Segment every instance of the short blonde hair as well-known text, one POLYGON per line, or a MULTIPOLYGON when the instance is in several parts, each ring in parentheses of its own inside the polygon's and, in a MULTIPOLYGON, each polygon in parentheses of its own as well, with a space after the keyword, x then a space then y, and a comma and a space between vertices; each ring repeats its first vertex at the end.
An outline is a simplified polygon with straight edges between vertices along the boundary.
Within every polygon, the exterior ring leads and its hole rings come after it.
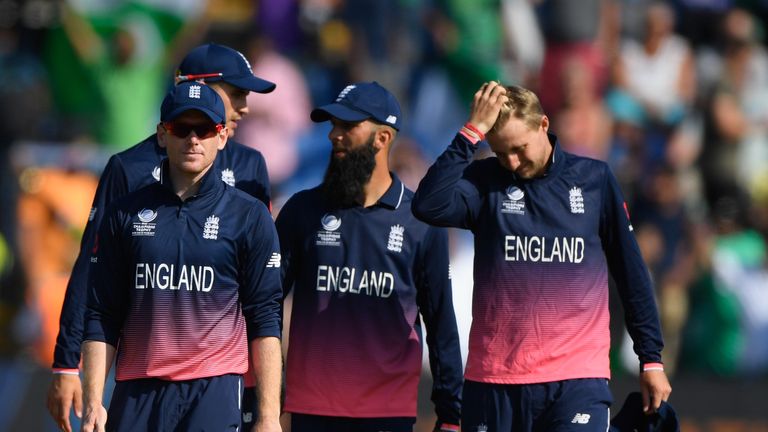
POLYGON ((510 117, 513 117, 523 121, 529 128, 534 129, 538 128, 541 124, 544 113, 538 96, 533 92, 525 88, 517 86, 505 86, 508 101, 502 106, 498 117, 490 132, 494 132, 506 124, 510 117))

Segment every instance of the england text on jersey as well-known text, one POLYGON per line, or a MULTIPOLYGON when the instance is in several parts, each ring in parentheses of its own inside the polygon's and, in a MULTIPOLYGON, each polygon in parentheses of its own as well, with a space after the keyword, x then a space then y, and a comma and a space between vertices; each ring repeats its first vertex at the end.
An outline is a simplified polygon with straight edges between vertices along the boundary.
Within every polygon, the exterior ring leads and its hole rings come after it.
POLYGON ((356 294, 387 298, 391 295, 394 290, 394 276, 388 272, 362 269, 360 270, 354 267, 345 267, 322 265, 318 265, 316 291, 336 292, 356 294))
POLYGON ((549 238, 542 236, 521 236, 507 235, 504 242, 505 260, 510 261, 551 262, 579 263, 583 261, 585 245, 584 239, 580 237, 559 237, 549 238))
POLYGON ((182 265, 177 268, 175 264, 159 263, 137 263, 135 271, 135 289, 144 289, 177 290, 210 292, 213 286, 215 278, 215 273, 213 267, 209 266, 191 265, 182 265))

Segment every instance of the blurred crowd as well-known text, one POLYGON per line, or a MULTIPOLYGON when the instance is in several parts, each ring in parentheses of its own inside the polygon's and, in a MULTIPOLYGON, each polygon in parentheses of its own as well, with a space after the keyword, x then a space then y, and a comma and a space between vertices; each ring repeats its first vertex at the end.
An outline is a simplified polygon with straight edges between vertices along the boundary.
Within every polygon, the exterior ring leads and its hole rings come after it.
MULTIPOLYGON (((378 81, 399 97, 406 119, 392 156, 392 167, 412 190, 466 119, 474 91, 486 80, 522 85, 537 92, 564 150, 607 161, 618 175, 641 249, 655 282, 666 343, 664 357, 670 374, 737 377, 768 376, 768 135, 768 56, 766 50, 767 0, 327 0, 0 0, 0 230, 0 358, 29 355, 45 368, 50 364, 61 302, 98 177, 107 157, 154 133, 161 98, 171 84, 175 65, 190 48, 205 42, 223 43, 244 52, 257 75, 279 84, 273 94, 250 94, 248 112, 237 128, 237 140, 264 153, 272 182, 275 213, 292 193, 320 182, 328 160, 327 124, 316 125, 309 120, 310 107, 330 102, 349 81, 378 81)), ((452 260, 458 316, 463 333, 468 332, 472 247, 466 235, 454 232, 452 260)), ((630 371, 638 365, 618 333, 615 364, 630 371)))

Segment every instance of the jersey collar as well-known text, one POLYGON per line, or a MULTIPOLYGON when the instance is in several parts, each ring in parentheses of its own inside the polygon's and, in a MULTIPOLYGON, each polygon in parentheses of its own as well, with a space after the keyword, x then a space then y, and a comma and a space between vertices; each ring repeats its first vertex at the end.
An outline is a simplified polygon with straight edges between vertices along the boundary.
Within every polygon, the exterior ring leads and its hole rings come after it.
POLYGON ((558 173, 561 169, 563 165, 564 159, 564 153, 560 145, 556 135, 552 133, 547 133, 550 145, 552 146, 552 152, 550 156, 550 160, 545 172, 540 178, 545 178, 553 176, 558 173))
POLYGON ((380 199, 377 203, 394 209, 398 209, 403 200, 405 192, 405 186, 394 173, 390 172, 390 175, 392 179, 392 183, 388 189, 380 199))

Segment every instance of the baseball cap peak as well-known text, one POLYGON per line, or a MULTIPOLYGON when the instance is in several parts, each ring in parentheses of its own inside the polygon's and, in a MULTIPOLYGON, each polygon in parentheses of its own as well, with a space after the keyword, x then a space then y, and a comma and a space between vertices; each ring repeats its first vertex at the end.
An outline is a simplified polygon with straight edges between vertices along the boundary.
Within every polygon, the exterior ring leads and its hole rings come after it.
POLYGON ((394 96, 376 81, 370 82, 360 82, 347 85, 340 92, 333 103, 316 108, 312 112, 310 116, 313 121, 318 122, 327 121, 332 117, 345 121, 356 122, 370 119, 382 124, 388 125, 399 131, 402 123, 400 105, 394 96))
POLYGON ((242 89, 260 93, 269 93, 275 89, 276 84, 255 76, 248 60, 241 52, 226 46, 213 43, 209 43, 193 48, 183 59, 178 68, 176 82, 180 82, 192 80, 203 79, 207 82, 223 81, 242 89))

